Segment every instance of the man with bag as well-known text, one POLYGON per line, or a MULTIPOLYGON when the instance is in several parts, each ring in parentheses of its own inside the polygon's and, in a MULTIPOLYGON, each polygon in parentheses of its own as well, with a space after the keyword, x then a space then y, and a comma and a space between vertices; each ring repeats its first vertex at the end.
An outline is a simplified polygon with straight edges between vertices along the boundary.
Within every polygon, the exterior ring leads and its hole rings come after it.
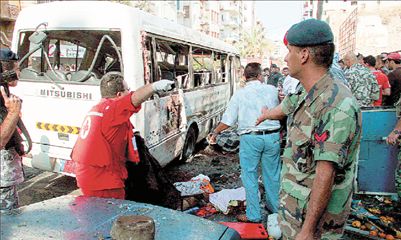
POLYGON ((100 87, 102 98, 100 102, 92 108, 85 118, 71 156, 76 165, 75 170, 78 187, 81 188, 83 195, 95 197, 125 199, 124 181, 128 177, 125 161, 139 162, 139 156, 135 144, 133 126, 130 121, 130 117, 141 109, 141 103, 145 101, 155 92, 167 91, 172 89, 174 81, 166 80, 161 80, 144 86, 138 89, 134 92, 130 92, 127 84, 120 72, 109 72, 102 77, 100 87))

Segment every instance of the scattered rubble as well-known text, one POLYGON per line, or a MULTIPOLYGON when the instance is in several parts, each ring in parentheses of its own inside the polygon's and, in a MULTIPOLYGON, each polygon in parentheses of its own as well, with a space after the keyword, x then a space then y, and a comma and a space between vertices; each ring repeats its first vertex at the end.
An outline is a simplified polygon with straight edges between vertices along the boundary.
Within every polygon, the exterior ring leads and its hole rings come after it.
POLYGON ((397 239, 401 239, 401 206, 400 202, 394 201, 389 197, 379 196, 358 195, 354 195, 354 199, 352 205, 351 214, 347 224, 346 231, 352 234, 363 236, 367 239, 384 239, 388 240, 397 239))

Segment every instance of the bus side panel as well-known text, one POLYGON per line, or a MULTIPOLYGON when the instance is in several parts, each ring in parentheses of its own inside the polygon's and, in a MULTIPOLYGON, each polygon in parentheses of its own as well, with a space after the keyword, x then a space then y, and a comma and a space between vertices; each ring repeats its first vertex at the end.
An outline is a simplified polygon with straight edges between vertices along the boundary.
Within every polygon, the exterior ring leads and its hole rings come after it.
POLYGON ((210 131, 213 130, 218 123, 225 109, 230 97, 230 86, 227 82, 227 84, 221 84, 216 86, 206 87, 202 89, 186 92, 184 95, 184 99, 186 108, 187 122, 196 122, 199 131, 198 136, 198 140, 205 138, 210 131))
POLYGON ((185 111, 182 91, 177 91, 161 98, 155 95, 153 99, 142 104, 144 111, 144 123, 145 125, 143 135, 147 145, 153 155, 163 166, 179 155, 184 144, 185 137, 186 121, 185 111))

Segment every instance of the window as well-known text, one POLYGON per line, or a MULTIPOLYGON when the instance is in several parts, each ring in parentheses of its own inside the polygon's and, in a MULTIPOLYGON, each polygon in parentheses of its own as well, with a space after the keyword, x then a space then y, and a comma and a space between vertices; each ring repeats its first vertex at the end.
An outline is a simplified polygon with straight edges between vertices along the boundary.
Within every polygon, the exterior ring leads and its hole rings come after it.
POLYGON ((223 54, 221 53, 215 52, 214 57, 214 63, 213 65, 215 77, 215 82, 218 83, 226 82, 227 76, 226 66, 227 62, 227 54, 223 54))
POLYGON ((63 82, 63 83, 82 82, 95 84, 99 84, 101 77, 106 73, 112 71, 122 71, 121 64, 119 57, 120 53, 118 49, 121 44, 120 36, 120 32, 116 31, 63 30, 44 31, 40 39, 30 41, 30 36, 39 36, 30 31, 20 33, 18 53, 22 58, 20 80, 48 81, 63 82), (99 47, 99 54, 95 53, 99 47), (32 53, 28 55, 29 51, 33 51, 32 53))
POLYGON ((190 14, 189 11, 190 13, 190 7, 188 6, 184 6, 183 9, 184 14, 184 18, 189 18, 190 14))
POLYGON ((188 88, 189 86, 189 67, 189 46, 184 44, 166 40, 159 39, 155 39, 155 53, 156 72, 153 76, 153 81, 157 81, 161 79, 177 80, 179 87, 188 88))
POLYGON ((197 47, 193 47, 192 53, 193 61, 194 86, 195 87, 210 85, 212 82, 212 74, 213 66, 212 55, 212 51, 207 49, 197 47))

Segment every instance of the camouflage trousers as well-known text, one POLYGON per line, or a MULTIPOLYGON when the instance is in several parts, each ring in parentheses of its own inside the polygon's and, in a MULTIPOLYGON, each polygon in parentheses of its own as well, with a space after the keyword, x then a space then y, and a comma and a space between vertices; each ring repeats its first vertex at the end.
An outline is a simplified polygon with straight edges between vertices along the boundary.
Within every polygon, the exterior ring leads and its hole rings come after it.
POLYGON ((15 185, 11 185, 13 186, 5 187, 1 187, 0 190, 0 208, 1 212, 4 212, 15 209, 19 207, 19 202, 17 190, 17 186, 15 185))
POLYGON ((395 185, 396 193, 398 194, 399 200, 400 202, 401 200, 401 151, 400 149, 398 156, 398 166, 396 167, 395 174, 395 185))

